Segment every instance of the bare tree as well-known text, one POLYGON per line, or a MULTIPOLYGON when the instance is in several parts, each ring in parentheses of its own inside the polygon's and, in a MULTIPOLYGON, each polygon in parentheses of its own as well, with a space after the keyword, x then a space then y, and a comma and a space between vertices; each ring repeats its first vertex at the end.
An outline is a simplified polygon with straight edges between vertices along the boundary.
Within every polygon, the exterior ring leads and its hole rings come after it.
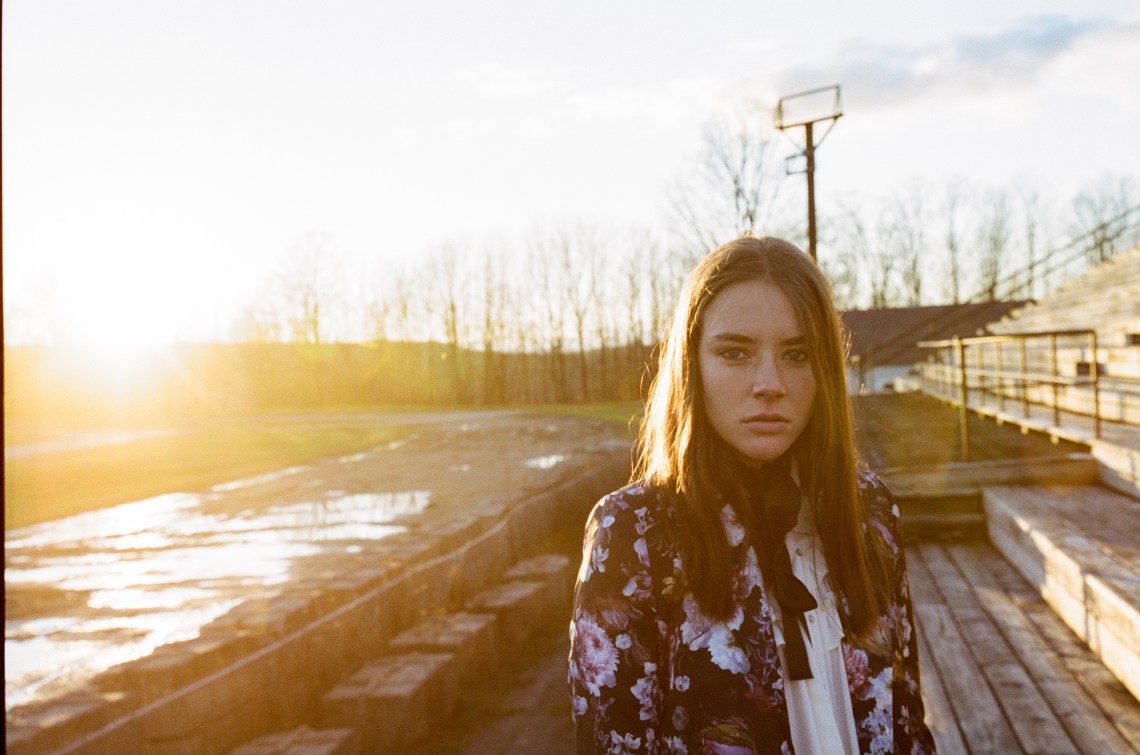
POLYGON ((677 249, 659 246, 650 260, 650 266, 647 272, 648 278, 648 289, 650 293, 649 324, 651 330, 649 336, 650 343, 655 343, 663 339, 678 298, 684 274, 681 270, 693 268, 693 258, 677 249))
POLYGON ((405 265, 393 266, 386 278, 385 298, 388 302, 388 314, 391 319, 395 336, 401 342, 410 342, 420 335, 413 330, 414 308, 418 290, 413 284, 414 277, 405 265))
POLYGON ((888 215, 881 213, 872 233, 869 229, 861 208, 845 201, 837 226, 836 243, 839 267, 857 280, 866 280, 870 308, 875 309, 893 306, 896 302, 896 273, 898 265, 897 252, 891 236, 894 229, 888 215))
POLYGON ((273 302, 273 293, 263 292, 258 298, 244 306, 238 318, 235 328, 236 339, 244 343, 272 343, 281 342, 285 337, 285 331, 279 309, 273 302))
POLYGON ((505 304, 508 294, 505 280, 506 268, 506 256, 505 245, 500 242, 491 242, 483 248, 481 257, 482 269, 481 311, 483 358, 483 401, 487 404, 503 402, 506 394, 500 351, 506 336, 505 304))
POLYGON ((368 332, 366 339, 377 343, 389 341, 388 323, 390 318, 390 303, 385 297, 381 296, 368 300, 364 307, 364 315, 368 332))
POLYGON ((980 293, 987 301, 995 301, 999 297, 998 286, 1001 279, 1003 264, 1008 255, 1008 244, 1010 236, 1010 213, 1008 197, 1005 191, 997 190, 990 193, 978 230, 980 293))
POLYGON ((600 249, 597 229, 578 222, 574 227, 557 229, 554 237, 565 295, 565 300, 570 309, 578 346, 579 387, 582 399, 587 399, 590 395, 588 376, 586 333, 587 318, 590 314, 599 278, 597 268, 600 263, 600 249))
POLYGON ((921 187, 914 185, 906 195, 896 197, 887 224, 887 232, 884 234, 893 248, 892 256, 897 258, 900 267, 904 294, 906 303, 911 306, 919 306, 922 302, 922 267, 926 254, 925 228, 926 220, 921 187))
POLYGON ((771 134, 756 116, 739 113, 734 117, 714 120, 705 127, 701 152, 694 170, 674 184, 669 195, 670 208, 675 218, 678 233, 688 249, 703 253, 731 239, 764 227, 773 211, 784 175, 776 157, 771 134))
POLYGON ((543 315, 537 293, 541 290, 538 264, 528 264, 517 265, 519 274, 510 278, 514 285, 505 301, 506 320, 512 325, 511 345, 518 355, 516 381, 512 383, 511 396, 527 403, 536 399, 532 377, 532 354, 541 353, 540 343, 540 332, 543 315))
POLYGON ((821 241, 818 262, 831 284, 832 291, 836 306, 842 311, 860 308, 859 272, 860 266, 858 258, 842 235, 845 221, 843 217, 838 221, 820 225, 826 229, 825 236, 821 241))
POLYGON ((327 234, 310 232, 297 239, 288 249, 277 278, 286 323, 292 339, 297 342, 320 343, 327 338, 336 318, 335 303, 341 300, 344 288, 341 263, 327 234))
POLYGON ((639 372, 647 356, 645 349, 648 328, 651 332, 648 338, 651 342, 656 339, 656 331, 647 327, 647 319, 651 322, 655 314, 652 310, 652 304, 658 294, 659 284, 656 279, 656 244, 646 231, 637 231, 629 235, 621 261, 619 279, 622 285, 616 298, 624 304, 626 355, 625 364, 628 371, 639 372), (648 292, 648 302, 644 294, 648 292))
POLYGON ((1139 226, 1132 217, 1139 209, 1131 178, 1115 176, 1104 176, 1097 185, 1080 193, 1073 202, 1075 221, 1074 236, 1088 236, 1086 254, 1091 264, 1101 263, 1137 243, 1139 226))
POLYGON ((1023 187, 1018 192, 1021 202, 1026 261, 1024 286, 1021 288, 1024 298, 1034 298, 1036 270, 1038 264, 1037 253, 1039 218, 1039 193, 1034 189, 1023 187))
POLYGON ((613 304, 611 277, 606 268, 606 261, 613 262, 612 256, 607 253, 610 246, 605 240, 613 235, 604 232, 594 238, 600 244, 590 256, 591 262, 588 266, 589 274, 593 280, 589 288, 591 296, 590 306, 594 327, 594 334, 598 349, 598 360, 595 384, 595 392, 600 397, 610 397, 613 383, 611 365, 611 345, 616 338, 615 331, 615 308, 613 304))
POLYGON ((959 212, 962 200, 962 186, 959 181, 955 180, 946 185, 944 205, 946 228, 944 239, 947 257, 946 262, 946 270, 949 298, 954 305, 962 302, 962 279, 961 234, 958 223, 960 219, 959 212))
POLYGON ((462 304, 462 286, 464 277, 460 268, 461 258, 458 247, 453 243, 444 243, 435 248, 424 270, 432 311, 438 315, 446 348, 444 356, 451 385, 450 395, 453 402, 460 403, 467 399, 464 389, 460 359, 461 323, 465 313, 462 304))
POLYGON ((893 226, 885 214, 881 214, 875 226, 875 238, 869 239, 862 220, 855 221, 853 225, 868 264, 872 310, 894 306, 897 302, 895 278, 899 260, 896 255, 896 248, 891 237, 894 230, 893 226))
POLYGON ((243 309, 236 326, 238 337, 245 341, 262 342, 292 341, 306 343, 320 343, 327 340, 336 330, 338 309, 343 301, 342 265, 327 234, 311 232, 298 238, 286 248, 278 262, 277 268, 268 279, 259 294, 243 309))
POLYGON ((554 400, 562 402, 569 400, 565 354, 565 339, 567 304, 567 288, 562 279, 563 267, 560 263, 558 240, 540 231, 535 231, 528 249, 529 259, 533 271, 532 277, 537 283, 537 289, 541 294, 544 332, 539 340, 544 341, 548 349, 549 363, 548 374, 553 385, 554 400))

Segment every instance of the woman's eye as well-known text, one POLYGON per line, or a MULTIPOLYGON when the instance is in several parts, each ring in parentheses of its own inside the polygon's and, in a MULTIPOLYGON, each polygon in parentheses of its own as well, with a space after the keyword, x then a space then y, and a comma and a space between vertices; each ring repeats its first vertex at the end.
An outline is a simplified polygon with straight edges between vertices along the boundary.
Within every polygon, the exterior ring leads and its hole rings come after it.
POLYGON ((805 351, 799 350, 795 350, 786 353, 784 357, 793 362, 798 363, 806 362, 808 359, 808 355, 805 351))
POLYGON ((746 358, 747 354, 741 349, 728 349, 720 352, 720 356, 725 359, 731 361, 739 361, 746 358))

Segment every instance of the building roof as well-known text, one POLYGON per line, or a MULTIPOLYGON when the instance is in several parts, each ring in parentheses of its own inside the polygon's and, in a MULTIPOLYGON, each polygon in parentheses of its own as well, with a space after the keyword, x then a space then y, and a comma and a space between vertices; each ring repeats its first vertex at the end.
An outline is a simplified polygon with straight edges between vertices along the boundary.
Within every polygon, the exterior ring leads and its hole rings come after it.
POLYGON ((850 335, 851 343, 850 356, 874 365, 911 365, 921 360, 917 342, 924 340, 937 340, 960 336, 964 337, 977 335, 988 325, 1000 319, 1012 310, 1025 305, 1026 301, 991 302, 865 310, 854 310, 841 313, 841 318, 850 335))

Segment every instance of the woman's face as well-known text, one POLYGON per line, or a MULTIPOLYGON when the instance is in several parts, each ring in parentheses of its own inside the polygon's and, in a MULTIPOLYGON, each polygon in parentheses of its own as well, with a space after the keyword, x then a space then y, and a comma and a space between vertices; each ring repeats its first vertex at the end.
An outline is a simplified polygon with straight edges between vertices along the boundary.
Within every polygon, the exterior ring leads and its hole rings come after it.
POLYGON ((816 383, 809 357, 810 348, 789 299, 780 289, 768 282, 756 280, 729 285, 705 307, 697 358, 706 417, 719 437, 742 456, 746 463, 757 466, 777 458, 787 451, 803 431, 810 417, 816 390, 816 383))

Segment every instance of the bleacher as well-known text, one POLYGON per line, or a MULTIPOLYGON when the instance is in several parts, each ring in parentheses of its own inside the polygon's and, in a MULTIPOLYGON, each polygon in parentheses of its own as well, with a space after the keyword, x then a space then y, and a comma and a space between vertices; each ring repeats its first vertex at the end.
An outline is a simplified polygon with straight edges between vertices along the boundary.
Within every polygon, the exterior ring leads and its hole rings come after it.
POLYGON ((1000 334, 1095 328, 1103 348, 1113 350, 1128 363, 1136 364, 1129 356, 1129 347, 1140 346, 1140 246, 1117 256, 1052 292, 1039 301, 1013 311, 1008 316, 989 326, 991 332, 1000 334))
MULTIPOLYGON (((1140 246, 1110 260, 1048 295, 1040 301, 1017 310, 987 328, 992 334, 1003 335, 1086 329, 1095 329, 1097 344, 1096 359, 1087 345, 1059 344, 1057 354, 1059 374, 1072 377, 1088 376, 1095 361, 1099 384, 1101 416, 1108 420, 1140 425, 1140 246)), ((1063 409, 1080 414, 1092 415, 1092 392, 1086 385, 1067 386, 1059 398, 1063 409)), ((1038 352, 1038 362, 1045 356, 1038 352)))
MULTIPOLYGON (((985 517, 990 541, 1097 657, 1136 698, 1140 699, 1140 523, 1140 248, 1136 248, 1097 267, 1040 300, 1016 310, 986 329, 994 336, 1019 336, 1009 341, 976 339, 965 351, 968 411, 1062 438, 1087 443, 1098 466, 1098 481, 1088 484, 995 486, 984 489, 985 517)), ((948 388, 946 377, 962 373, 948 345, 941 355, 922 366, 921 388, 945 400, 956 400, 961 388, 948 388)))

